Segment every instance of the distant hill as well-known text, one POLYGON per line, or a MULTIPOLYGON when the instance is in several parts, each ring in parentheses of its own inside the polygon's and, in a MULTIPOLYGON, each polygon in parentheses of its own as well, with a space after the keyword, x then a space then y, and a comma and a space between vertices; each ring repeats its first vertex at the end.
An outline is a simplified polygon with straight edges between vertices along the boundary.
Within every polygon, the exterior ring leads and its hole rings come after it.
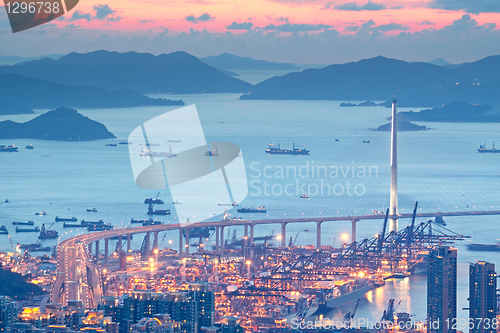
POLYGON ((500 122, 500 112, 494 111, 491 106, 483 105, 473 105, 459 101, 456 101, 443 106, 431 109, 427 109, 416 112, 412 111, 406 112, 399 112, 401 118, 411 121, 447 122, 500 122))
POLYGON ((57 60, 47 59, 36 60, 11 66, 0 66, 0 73, 12 73, 34 78, 42 79, 65 85, 80 86, 88 86, 111 90, 131 89, 143 93, 188 93, 247 92, 251 90, 252 85, 224 74, 193 56, 185 52, 176 52, 155 56, 151 54, 131 52, 123 53, 104 51, 97 51, 88 53, 71 53, 57 60))
POLYGON ((427 63, 439 66, 442 66, 453 65, 444 59, 442 58, 437 58, 432 60, 427 62, 427 63))
POLYGON ((0 115, 5 115, 26 114, 33 114, 34 112, 33 110, 27 107, 18 104, 14 102, 2 99, 0 99, 0 115))
POLYGON ((59 59, 61 57, 65 55, 63 54, 50 54, 52 55, 47 55, 36 57, 31 57, 11 56, 6 56, 0 55, 0 65, 11 65, 17 63, 35 60, 45 58, 55 59, 59 59))
POLYGON ((3 109, 2 102, 10 104, 11 110, 21 110, 28 108, 55 108, 61 106, 88 108, 108 108, 141 106, 158 105, 184 105, 184 102, 165 99, 158 99, 150 98, 140 93, 130 90, 111 91, 99 88, 82 86, 70 86, 61 84, 57 84, 46 80, 29 78, 15 74, 0 74, 0 111, 3 109))
POLYGON ((282 99, 303 100, 391 100, 394 94, 398 100, 399 106, 408 107, 433 107, 443 105, 458 100, 473 104, 488 104, 494 106, 500 105, 500 56, 492 56, 473 63, 463 65, 453 69, 421 62, 411 63, 379 56, 374 58, 338 65, 333 65, 320 69, 310 69, 299 72, 289 73, 280 77, 273 77, 254 86, 251 94, 241 96, 240 99, 261 99, 278 100, 282 99))
POLYGON ((20 300, 30 298, 34 296, 40 295, 44 293, 42 288, 34 284, 27 282, 25 277, 18 273, 13 272, 2 269, 0 265, 0 281, 3 281, 0 284, 0 295, 8 296, 15 300, 20 300))
POLYGON ((17 123, 9 120, 0 122, 0 139, 19 139, 23 138, 52 140, 65 141, 85 141, 114 138, 116 137, 107 130, 105 126, 80 114, 76 110, 62 107, 43 114, 25 123, 17 123))
POLYGON ((200 60, 209 65, 215 67, 225 69, 233 70, 240 69, 263 70, 298 70, 299 68, 292 64, 288 63, 284 63, 272 62, 261 60, 257 60, 250 57, 242 57, 238 56, 225 52, 221 54, 216 56, 211 56, 203 58, 200 58, 200 60))

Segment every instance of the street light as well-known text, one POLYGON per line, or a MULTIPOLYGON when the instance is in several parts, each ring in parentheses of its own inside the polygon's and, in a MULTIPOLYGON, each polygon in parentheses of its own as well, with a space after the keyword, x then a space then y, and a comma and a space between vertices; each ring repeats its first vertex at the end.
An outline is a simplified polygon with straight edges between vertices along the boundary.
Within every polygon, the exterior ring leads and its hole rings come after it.
POLYGON ((250 272, 251 260, 246 260, 247 270, 247 279, 250 279, 250 272))
POLYGON ((342 237, 342 239, 345 243, 347 241, 348 237, 348 235, 347 234, 343 234, 342 237))

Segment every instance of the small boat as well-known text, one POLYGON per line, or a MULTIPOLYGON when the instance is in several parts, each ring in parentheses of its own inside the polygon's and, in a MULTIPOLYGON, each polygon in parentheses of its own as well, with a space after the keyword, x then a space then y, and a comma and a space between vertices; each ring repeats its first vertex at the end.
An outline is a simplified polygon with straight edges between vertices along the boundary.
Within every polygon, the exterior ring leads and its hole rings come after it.
POLYGON ((119 142, 119 144, 125 145, 129 145, 133 143, 125 141, 123 142, 119 142))
POLYGON ((237 216, 239 217, 233 217, 232 220, 237 221, 243 221, 244 219, 244 218, 237 216))
POLYGON ((15 225, 34 225, 34 222, 32 221, 23 222, 19 222, 13 221, 12 224, 15 225))
POLYGON ((40 212, 35 213, 35 215, 44 216, 42 215, 47 215, 47 213, 43 210, 40 212))
POLYGON ((370 140, 363 140, 363 143, 370 143, 370 140))
POLYGON ((154 220, 151 218, 147 220, 145 219, 140 220, 142 219, 133 219, 132 217, 131 222, 132 223, 142 223, 151 222, 154 220))
POLYGON ((268 154, 275 154, 296 155, 309 155, 310 151, 305 148, 305 146, 301 148, 300 148, 293 143, 292 150, 286 149, 281 149, 280 144, 278 144, 276 148, 273 143, 269 143, 268 147, 269 148, 264 151, 268 154))
POLYGON ((32 144, 27 146, 24 148, 27 149, 33 150, 34 148, 32 144))
POLYGON ((104 145, 107 146, 115 147, 118 145, 115 143, 109 143, 104 145))
POLYGON ((7 203, 10 201, 7 199, 6 198, 4 202, 7 203))
POLYGON ((16 227, 15 231, 17 232, 15 233, 24 232, 39 232, 40 230, 40 228, 39 227, 29 228, 22 228, 16 227))
POLYGON ((8 234, 8 232, 7 228, 3 225, 1 226, 0 227, 0 234, 8 234))
POLYGON ((234 203, 228 204, 219 203, 218 206, 238 206, 238 203, 236 202, 232 202, 234 203))
POLYGON ((221 120, 220 123, 224 123, 224 120, 221 120))
POLYGON ((15 145, 10 146, 0 145, 0 152, 16 152, 18 151, 18 147, 13 146, 15 145))
POLYGON ((176 201, 173 202, 173 204, 182 204, 182 203, 176 200, 176 201))
POLYGON ((181 142, 181 140, 169 140, 169 142, 181 142))
POLYGON ((87 209, 87 212, 97 212, 97 209, 95 207, 92 209, 87 209))
POLYGON ((266 213, 267 211, 263 205, 261 205, 256 208, 253 207, 249 208, 243 208, 237 209, 237 212, 244 213, 266 213))
POLYGON ((39 237, 37 238, 44 239, 53 239, 58 237, 59 236, 56 230, 46 230, 45 228, 45 224, 42 224, 42 226, 39 237))
POLYGON ((304 194, 299 197, 301 198, 309 198, 309 196, 305 194, 304 194))
POLYGON ((69 221, 69 222, 73 221, 77 221, 77 218, 76 217, 66 218, 61 218, 57 216, 55 218, 55 222, 62 222, 69 221))
POLYGON ((335 142, 339 142, 339 139, 335 139, 335 142))

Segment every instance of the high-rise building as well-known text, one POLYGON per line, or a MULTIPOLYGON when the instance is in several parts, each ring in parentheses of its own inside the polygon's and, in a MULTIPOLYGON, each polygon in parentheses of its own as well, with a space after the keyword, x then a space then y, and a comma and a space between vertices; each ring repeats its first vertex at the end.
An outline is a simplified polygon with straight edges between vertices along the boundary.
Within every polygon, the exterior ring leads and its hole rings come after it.
POLYGON ((496 290, 497 286, 497 275, 495 272, 495 265, 491 263, 482 261, 476 261, 476 263, 471 263, 469 271, 469 322, 473 324, 470 329, 470 333, 490 333, 497 332, 493 321, 496 319, 497 309, 497 294, 496 290))
POLYGON ((428 259, 427 284, 427 324, 429 333, 455 333, 456 331, 457 309, 457 249, 451 247, 442 246, 430 248, 428 259))
POLYGON ((13 323, 17 322, 18 311, 18 307, 17 302, 15 302, 8 296, 0 296, 0 332, 5 332, 8 327, 13 323))

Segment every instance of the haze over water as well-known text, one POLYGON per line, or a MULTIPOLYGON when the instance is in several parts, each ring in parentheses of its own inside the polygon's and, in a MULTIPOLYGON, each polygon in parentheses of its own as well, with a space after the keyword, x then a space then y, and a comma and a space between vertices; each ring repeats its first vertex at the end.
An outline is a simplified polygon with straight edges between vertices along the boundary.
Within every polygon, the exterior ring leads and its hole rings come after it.
MULTIPOLYGON (((254 181, 247 198, 242 204, 249 206, 266 205, 267 214, 249 216, 230 211, 232 215, 250 219, 292 217, 336 216, 367 214, 375 210, 383 211, 389 202, 389 132, 374 132, 370 130, 388 122, 390 109, 379 107, 339 108, 339 101, 240 101, 237 94, 207 94, 203 95, 167 95, 173 99, 183 99, 186 105, 196 104, 208 142, 217 141, 234 142, 241 147, 249 183, 254 181), (311 199, 300 199, 298 194, 264 195, 264 180, 277 191, 289 184, 312 185, 346 186, 347 181, 365 190, 362 195, 311 194, 311 199), (263 153, 269 142, 291 149, 293 143, 306 146, 311 152, 310 156, 270 156, 263 153), (353 166, 357 173, 330 177, 312 176, 313 165, 352 171, 353 166), (276 172, 288 166, 310 171, 307 177, 277 176, 276 172), (379 171, 371 177, 359 177, 357 172, 363 168, 379 171)), ((155 197, 158 191, 142 189, 136 186, 132 174, 127 146, 105 147, 104 143, 125 141, 132 130, 144 122, 176 107, 145 107, 141 108, 77 110, 107 127, 118 139, 89 142, 65 142, 30 140, 2 140, 1 144, 14 144, 20 147, 18 154, 1 154, 0 225, 7 225, 13 243, 34 243, 38 239, 35 233, 16 233, 12 221, 35 220, 35 226, 51 226, 56 216, 109 222, 116 227, 129 226, 131 218, 146 219, 147 205, 143 204, 144 197, 155 197), (24 145, 34 144, 35 150, 25 150, 24 145), (48 216, 34 216, 43 209, 47 212, 48 216), (98 213, 90 213, 85 209, 97 207, 98 213), (3 203, 6 197, 11 202, 3 203)), ((434 129, 426 132, 399 132, 399 212, 411 212, 416 199, 422 212, 478 210, 500 209, 500 154, 479 154, 476 149, 483 141, 491 148, 491 142, 500 139, 499 124, 421 123, 434 129)), ((360 306, 356 317, 379 319, 389 299, 403 300, 398 310, 415 314, 417 320, 425 320, 425 276, 416 276, 409 279, 390 281, 382 288, 370 292, 360 306)), ((497 216, 483 217, 445 217, 448 228, 458 233, 473 236, 473 242, 494 244, 499 236, 500 227, 497 216)), ((500 268, 500 257, 494 253, 467 252, 464 242, 458 243, 458 313, 462 318, 469 315, 460 308, 467 307, 468 287, 468 263, 479 259, 493 262, 500 268)), ((323 223, 322 244, 340 246, 340 236, 351 231, 351 221, 323 223)), ((299 245, 315 244, 315 223, 305 224, 288 224, 286 237, 296 239, 299 245)), ((380 231, 383 220, 358 222, 357 239, 370 238, 380 231)), ((61 240, 76 234, 87 232, 82 229, 64 229, 62 223, 56 223, 51 227, 59 232, 61 240)), ((256 227, 255 237, 281 233, 280 225, 256 227)), ((169 247, 168 241, 173 240, 172 248, 177 249, 177 231, 160 237, 160 247, 169 247)), ((36 115, 0 116, 0 120, 28 121, 36 115)), ((166 203, 161 209, 175 209, 167 191, 161 191, 160 196, 166 203)), ((6 235, 0 235, 0 250, 8 252, 12 248, 6 235)), ((143 237, 138 235, 133 239, 133 246, 138 249, 143 237)), ((173 216, 157 217, 166 223, 176 221, 173 216)), ((58 240, 44 240, 43 246, 55 246, 58 240)), ((407 224, 409 220, 399 220, 400 228, 407 224)), ((237 228, 237 237, 243 236, 242 228, 237 228)), ((227 231, 232 238, 233 227, 227 231)), ((354 304, 342 311, 350 311, 354 304)))

